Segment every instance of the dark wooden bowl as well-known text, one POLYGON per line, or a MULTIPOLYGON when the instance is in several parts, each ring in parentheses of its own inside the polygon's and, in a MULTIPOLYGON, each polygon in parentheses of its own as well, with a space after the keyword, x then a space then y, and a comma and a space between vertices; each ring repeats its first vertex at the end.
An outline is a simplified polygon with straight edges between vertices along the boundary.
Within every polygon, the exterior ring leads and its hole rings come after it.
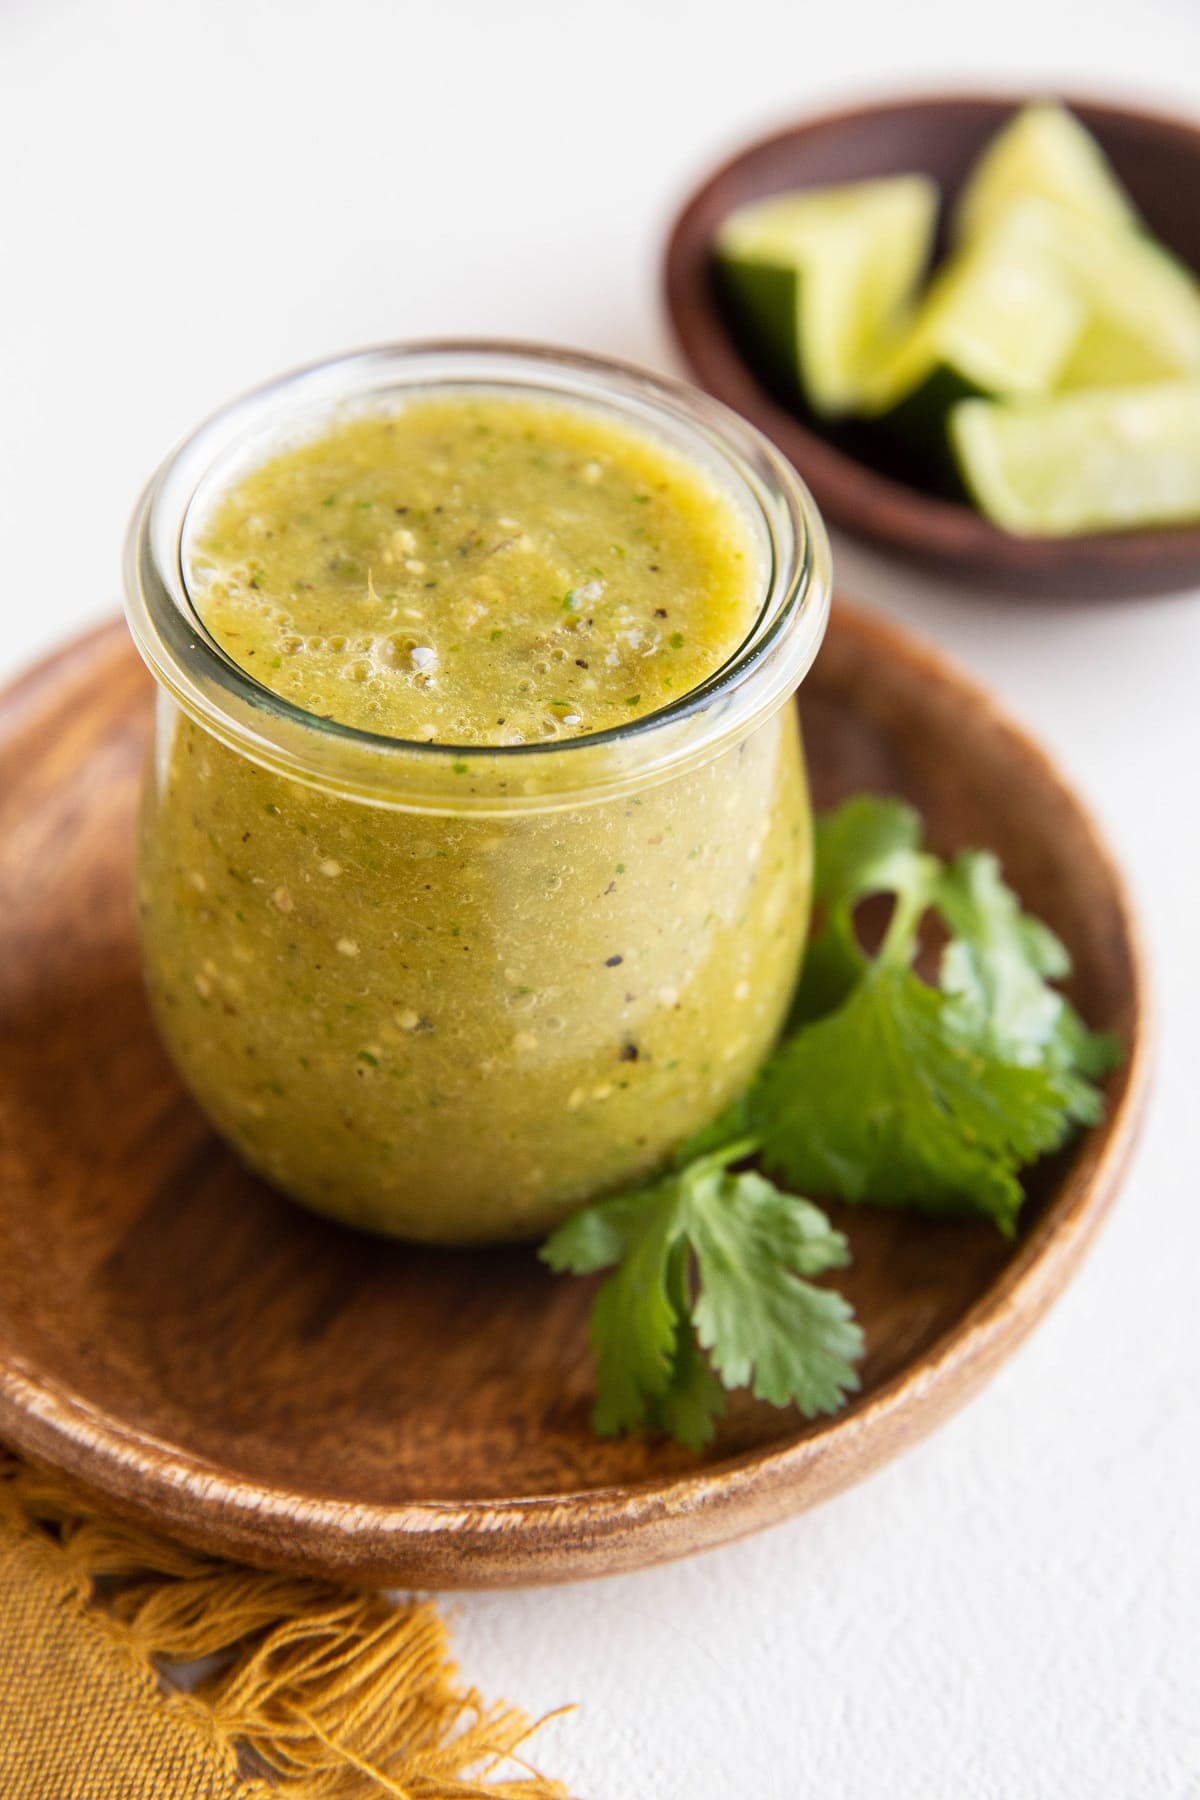
MULTIPOLYGON (((956 577, 1029 595, 1094 596, 1149 594, 1200 583, 1200 525, 1058 538, 1020 538, 994 526, 969 506, 910 484, 867 429, 799 417, 752 369, 721 306, 713 277, 711 249, 721 221, 743 203, 789 189, 909 171, 931 175, 951 204, 980 149, 1021 103, 1013 97, 960 95, 885 102, 818 117, 755 142, 709 176, 686 203, 671 232, 665 259, 665 299, 680 347, 698 383, 760 427, 792 459, 830 522, 912 559, 935 563, 956 577)), ((1200 128, 1136 109, 1063 97, 1101 144, 1156 235, 1192 268, 1200 270, 1200 128)))
POLYGON ((552 1277, 528 1249, 442 1253, 363 1237, 299 1210, 239 1167, 180 1088, 152 1027, 140 978, 133 905, 134 816, 152 703, 151 683, 117 624, 68 647, 0 696, 0 1435, 30 1457, 70 1473, 120 1512, 232 1557, 377 1583, 465 1587, 562 1580, 634 1568, 730 1539, 826 1498, 911 1444, 965 1401, 1028 1333, 1071 1275, 1113 1196, 1139 1123, 1149 1037, 1135 924, 1118 874, 1086 813, 1041 752, 962 674, 920 646, 839 603, 823 650, 803 689, 806 744, 819 806, 866 788, 902 792, 923 811, 936 846, 990 845, 1025 899, 1060 932, 1075 957, 1074 997, 1091 1023, 1121 1032, 1128 1060, 1109 1080, 1106 1121, 1034 1171, 1019 1237, 1010 1243, 984 1222, 931 1220, 868 1207, 833 1209, 850 1239, 854 1263, 838 1277, 867 1330, 862 1392, 840 1416, 811 1423, 738 1395, 704 1459, 648 1435, 601 1443, 590 1428, 589 1284, 552 1277))

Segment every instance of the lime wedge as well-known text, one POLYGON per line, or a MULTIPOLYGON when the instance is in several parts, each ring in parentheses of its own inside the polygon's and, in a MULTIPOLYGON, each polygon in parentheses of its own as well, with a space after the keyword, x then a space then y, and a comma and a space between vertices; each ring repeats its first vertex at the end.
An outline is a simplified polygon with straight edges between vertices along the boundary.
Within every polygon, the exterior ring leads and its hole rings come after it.
POLYGON ((1052 101, 1027 105, 995 136, 977 160, 955 208, 952 233, 960 242, 977 238, 994 225, 1014 199, 1039 195, 1103 225, 1126 227, 1138 224, 1136 211, 1095 139, 1069 111, 1052 101))
POLYGON ((1060 386, 1065 389, 1088 389, 1146 384, 1200 373, 1200 346, 1194 326, 1180 332, 1174 324, 1156 332, 1152 316, 1159 308, 1127 308, 1116 311, 1109 307, 1091 315, 1060 375, 1060 386))
POLYGON ((738 210, 724 222, 715 247, 728 298, 765 370, 792 391, 800 391, 816 411, 830 416, 850 410, 858 401, 863 368, 913 292, 928 260, 937 210, 935 184, 920 176, 899 176, 777 196, 738 210))
POLYGON ((950 421, 950 438, 964 483, 983 512, 1006 530, 1021 535, 1060 536, 1095 530, 1116 530, 1200 520, 1200 382, 1176 382, 1078 393, 1012 403, 967 400, 954 408, 950 421))
POLYGON ((1040 394, 1054 386, 1082 328, 1085 313, 1073 280, 1052 255, 1044 254, 1006 219, 984 239, 953 254, 935 275, 910 326, 871 371, 864 384, 863 410, 877 416, 905 411, 891 422, 916 429, 918 437, 942 428, 946 407, 967 395, 1015 396, 1040 394))
POLYGON ((1080 218, 1059 221, 1058 253, 1074 273, 1089 313, 1087 324, 1061 375, 1064 387, 1113 386, 1126 382, 1144 383, 1200 374, 1200 281, 1159 244, 1139 233, 1109 233, 1080 218))
POLYGON ((1059 378, 1063 386, 1115 386, 1127 381, 1142 383, 1200 374, 1200 282, 1157 242, 1139 232, 1109 228, 1051 201, 1031 197, 1012 203, 989 235, 1001 233, 1013 254, 1056 265, 1063 279, 1073 287, 1086 313, 1083 328, 1059 378))

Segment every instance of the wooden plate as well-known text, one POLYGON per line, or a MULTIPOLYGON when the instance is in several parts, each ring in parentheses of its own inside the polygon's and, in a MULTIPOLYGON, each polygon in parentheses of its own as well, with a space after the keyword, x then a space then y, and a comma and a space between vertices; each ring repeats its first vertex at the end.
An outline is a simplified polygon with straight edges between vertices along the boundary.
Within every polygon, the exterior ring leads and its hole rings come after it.
MULTIPOLYGON (((1005 533, 968 506, 913 485, 902 464, 865 426, 832 426, 796 414, 756 375, 719 303, 712 277, 711 248, 721 220, 743 203, 793 188, 915 170, 934 177, 951 203, 978 151, 1021 103, 1012 97, 958 95, 881 103, 811 119, 754 143, 710 174, 687 202, 670 233, 664 271, 667 306, 680 347, 698 382, 773 438, 802 474, 829 521, 910 558, 932 562, 963 579, 1003 586, 1024 595, 1142 595, 1200 583, 1200 525, 1064 538, 1021 538, 1005 533)), ((1139 110, 1067 98, 1066 102, 1097 137, 1154 232, 1190 266, 1200 271, 1200 128, 1139 110)))
POLYGON ((383 1244, 306 1215, 244 1172, 211 1134, 172 1076, 143 1001, 132 917, 132 850, 137 788, 153 698, 148 679, 116 623, 62 650, 0 697, 0 1435, 28 1455, 75 1475, 121 1512, 233 1557, 373 1582, 465 1587, 563 1580, 638 1567, 739 1536, 828 1497, 904 1448, 959 1406, 1022 1339, 1070 1276, 1113 1195, 1134 1136, 1145 1084, 1145 1005, 1134 924, 1119 876, 1087 815, 1042 754, 970 682, 931 653, 841 604, 804 693, 805 728, 819 805, 864 788, 901 791, 924 811, 936 844, 993 846, 1027 901, 1062 934, 1076 957, 1075 997, 1091 1023, 1120 1030, 1131 1055, 1111 1084, 1107 1123, 1037 1172, 1023 1236, 1012 1246, 985 1224, 931 1222, 863 1209, 842 1213, 855 1256, 844 1281, 869 1334, 862 1396, 840 1418, 814 1425, 739 1398, 706 1459, 645 1437, 601 1444, 591 1434, 585 1284, 551 1277, 526 1250, 454 1254, 383 1244))

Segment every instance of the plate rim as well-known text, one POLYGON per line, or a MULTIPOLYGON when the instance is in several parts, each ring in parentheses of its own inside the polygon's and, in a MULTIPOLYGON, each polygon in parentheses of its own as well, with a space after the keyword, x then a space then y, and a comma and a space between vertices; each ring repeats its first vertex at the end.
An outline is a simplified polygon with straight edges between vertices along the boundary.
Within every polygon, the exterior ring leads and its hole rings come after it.
MULTIPOLYGON (((393 1504, 305 1495, 269 1482, 243 1478, 106 1412, 30 1365, 0 1330, 0 1428, 12 1448, 69 1474, 118 1511, 222 1555, 379 1584, 396 1581, 431 1587, 535 1585, 630 1570, 721 1544, 787 1517, 860 1479, 932 1430, 974 1394, 1034 1327, 1073 1275, 1116 1195, 1144 1118, 1154 1047, 1153 1011, 1145 945, 1129 886, 1094 816, 1046 750, 953 657, 838 595, 834 616, 853 634, 964 696, 1067 802, 1086 833, 1120 922, 1130 1001, 1129 1044, 1104 1120, 1085 1137, 1083 1156, 1023 1242, 964 1316, 864 1399, 834 1417, 800 1425, 789 1439, 684 1470, 623 1484, 475 1500, 416 1500, 393 1504), (701 1541, 689 1527, 701 1514, 707 1518, 701 1541)), ((0 722, 97 645, 111 655, 127 642, 119 619, 68 641, 0 690, 0 722)))

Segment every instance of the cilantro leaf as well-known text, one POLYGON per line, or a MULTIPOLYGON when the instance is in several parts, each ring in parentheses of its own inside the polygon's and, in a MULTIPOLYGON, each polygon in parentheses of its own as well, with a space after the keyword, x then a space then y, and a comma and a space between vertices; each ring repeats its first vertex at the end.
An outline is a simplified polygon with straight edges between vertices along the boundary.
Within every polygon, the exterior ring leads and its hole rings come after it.
POLYGON ((668 1200, 676 1178, 669 1177, 654 1188, 624 1194, 576 1213, 548 1239, 539 1254, 554 1271, 584 1274, 616 1264, 616 1272, 600 1288, 593 1303, 590 1328, 598 1375, 594 1423, 599 1436, 613 1436, 644 1423, 652 1406, 665 1399, 675 1374, 680 1320, 675 1299, 669 1289, 669 1266, 679 1231, 668 1200))
POLYGON ((996 857, 984 852, 966 852, 955 859, 938 883, 937 906, 954 936, 944 955, 941 973, 942 990, 957 997, 954 1018, 958 1028, 1017 1060, 1035 1060, 1052 1037, 1065 1000, 1047 982, 1070 973, 1070 959, 1059 939, 1040 921, 1022 912, 1014 892, 1003 882, 996 857))
MULTIPOLYGON (((1124 1051, 1119 1034, 1113 1031, 1096 1031, 1089 1029, 1074 1008, 1066 1003, 1050 1047, 1056 1057, 1061 1057, 1065 1066, 1072 1068, 1091 1083, 1101 1080, 1113 1070, 1120 1067, 1124 1059, 1124 1051)), ((1081 1123, 1095 1123, 1103 1114, 1103 1097, 1096 1092, 1094 1107, 1078 1115, 1081 1123)))
POLYGON ((1092 1124, 1100 1115, 1100 1096, 1091 1084, 1119 1062, 1119 1045, 1112 1033, 1091 1033, 1063 995, 1048 983, 1071 973, 1070 957, 1061 942, 1045 924, 1022 911, 1016 896, 1002 879, 997 858, 984 852, 965 852, 949 866, 937 888, 936 906, 955 936, 943 955, 939 985, 954 1001, 947 1021, 955 1031, 992 1053, 1024 1065, 1046 1063, 1064 1075, 1065 1104, 1073 1120, 1092 1124))
POLYGON ((654 1430, 663 1432, 697 1452, 711 1440, 717 1419, 725 1412, 725 1389, 701 1346, 695 1323, 689 1315, 691 1274, 686 1243, 676 1247, 668 1283, 677 1321, 675 1359, 668 1388, 648 1407, 647 1422, 654 1430))
POLYGON ((911 970, 881 961, 872 965, 841 1008, 797 1033, 776 1052, 751 1093, 751 1114, 767 1168, 805 1190, 884 1205, 910 1205, 935 1213, 982 1212, 1011 1233, 1022 1201, 1019 1167, 1058 1147, 1069 1133, 1067 1078, 1044 1065, 1022 1066, 987 1053, 951 1029, 946 1018, 952 1002, 922 982, 911 970))
POLYGON ((846 1300, 807 1279, 848 1261, 847 1241, 811 1203, 782 1192, 760 1174, 729 1172, 755 1146, 743 1140, 692 1161, 644 1190, 600 1202, 567 1220, 540 1252, 551 1268, 581 1273, 612 1267, 593 1304, 590 1335, 597 1362, 596 1430, 603 1436, 644 1425, 665 1429, 696 1450, 709 1441, 724 1401, 723 1389, 744 1388, 778 1406, 794 1402, 807 1417, 836 1409, 859 1383, 852 1364, 862 1353, 863 1337, 846 1300))
POLYGON ((862 1335, 843 1296, 803 1279, 849 1263, 846 1237, 832 1228, 825 1214, 806 1200, 784 1193, 759 1173, 746 1173, 693 1185, 687 1228, 698 1269, 698 1291, 692 1315, 701 1346, 710 1352, 714 1368, 728 1389, 750 1386, 755 1396, 780 1407, 794 1401, 806 1416, 836 1411, 848 1387, 859 1385, 848 1365, 862 1353, 862 1335))

